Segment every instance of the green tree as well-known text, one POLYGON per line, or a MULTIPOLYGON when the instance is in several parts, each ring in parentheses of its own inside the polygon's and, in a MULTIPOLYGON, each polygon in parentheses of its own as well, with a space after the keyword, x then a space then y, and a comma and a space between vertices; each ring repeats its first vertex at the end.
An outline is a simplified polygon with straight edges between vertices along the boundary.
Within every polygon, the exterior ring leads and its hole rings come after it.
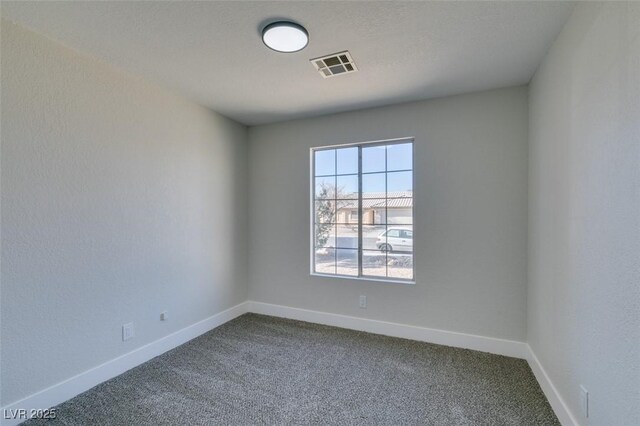
POLYGON ((332 230, 334 226, 336 211, 335 212, 334 188, 332 185, 322 184, 320 186, 320 191, 316 193, 316 226, 315 233, 316 247, 324 247, 329 239, 332 230))

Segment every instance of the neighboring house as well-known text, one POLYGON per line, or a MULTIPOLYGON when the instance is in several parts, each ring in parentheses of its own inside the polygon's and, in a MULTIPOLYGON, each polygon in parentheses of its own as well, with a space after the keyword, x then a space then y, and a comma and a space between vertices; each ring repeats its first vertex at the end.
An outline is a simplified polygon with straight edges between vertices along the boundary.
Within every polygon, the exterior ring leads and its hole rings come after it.
MULTIPOLYGON (((411 191, 386 192, 386 198, 384 193, 365 193, 366 198, 362 199, 363 216, 362 225, 391 224, 412 224, 412 212, 413 200, 411 191)), ((336 216, 336 222, 346 224, 358 224, 358 200, 339 200, 336 216)))

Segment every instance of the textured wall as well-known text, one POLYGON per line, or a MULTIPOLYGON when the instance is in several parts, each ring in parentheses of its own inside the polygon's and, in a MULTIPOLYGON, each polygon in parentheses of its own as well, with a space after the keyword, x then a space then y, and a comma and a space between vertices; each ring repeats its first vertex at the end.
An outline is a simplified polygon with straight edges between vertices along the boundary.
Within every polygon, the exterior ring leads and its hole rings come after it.
POLYGON ((530 86, 530 169, 529 204, 530 212, 528 312, 528 341, 561 394, 581 423, 597 425, 640 425, 640 73, 640 3, 579 4, 537 72, 530 86), (581 383, 590 391, 590 417, 588 422, 581 415, 579 400, 581 383))
POLYGON ((221 116, 3 20, 2 25, 2 164, 2 291, 1 296, 2 368, 2 406, 7 404, 246 300, 245 210, 246 128, 221 116), (124 343, 121 339, 121 324, 134 321, 137 337, 124 343), (159 322, 159 312, 169 310, 170 320, 159 322))
POLYGON ((249 132, 250 182, 250 299, 258 301, 488 336, 524 341, 526 332, 527 122, 527 93, 524 87, 505 89, 250 128, 249 132), (392 284, 309 276, 309 147, 401 137, 415 136, 415 251, 416 285, 392 284), (357 308, 360 293, 368 296, 368 309, 357 308))

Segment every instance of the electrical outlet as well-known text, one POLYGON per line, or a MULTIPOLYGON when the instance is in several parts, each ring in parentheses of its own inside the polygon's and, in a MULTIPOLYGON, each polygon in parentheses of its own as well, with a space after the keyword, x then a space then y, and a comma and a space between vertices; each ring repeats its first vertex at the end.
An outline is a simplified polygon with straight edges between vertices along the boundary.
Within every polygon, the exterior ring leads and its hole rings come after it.
POLYGON ((167 311, 164 311, 160 313, 160 319, 161 321, 165 321, 168 320, 168 315, 167 311))
POLYGON ((581 385, 580 386, 580 406, 582 414, 585 418, 589 418, 589 394, 585 387, 581 385))
POLYGON ((367 307, 367 299, 366 295, 360 295, 359 300, 359 307, 362 309, 366 309, 367 307))
POLYGON ((133 323, 127 323, 122 326, 122 341, 126 341, 134 337, 134 328, 133 323))

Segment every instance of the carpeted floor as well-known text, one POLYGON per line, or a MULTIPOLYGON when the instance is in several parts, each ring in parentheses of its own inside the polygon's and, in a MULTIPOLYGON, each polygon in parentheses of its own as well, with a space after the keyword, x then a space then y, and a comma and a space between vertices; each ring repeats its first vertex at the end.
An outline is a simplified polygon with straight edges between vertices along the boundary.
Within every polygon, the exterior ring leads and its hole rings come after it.
POLYGON ((104 425, 251 425, 255 424, 404 425, 554 425, 559 424, 526 362, 507 357, 253 314, 247 314, 88 391, 58 406, 56 421, 31 420, 25 424, 104 425))

